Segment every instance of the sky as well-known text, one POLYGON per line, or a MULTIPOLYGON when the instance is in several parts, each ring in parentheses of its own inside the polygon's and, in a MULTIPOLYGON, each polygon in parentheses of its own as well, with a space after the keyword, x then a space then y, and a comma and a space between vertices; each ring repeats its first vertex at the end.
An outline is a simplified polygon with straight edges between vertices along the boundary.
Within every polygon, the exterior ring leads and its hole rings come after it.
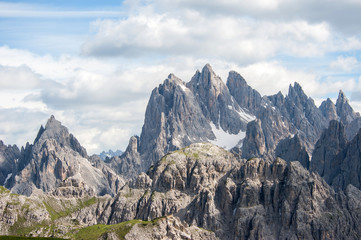
POLYGON ((33 142, 41 125, 45 125, 48 118, 53 115, 74 134, 91 155, 106 150, 125 150, 130 137, 141 132, 147 102, 153 88, 157 87, 171 72, 187 83, 196 71, 209 62, 214 70, 225 82, 229 71, 234 70, 240 73, 250 85, 264 95, 276 94, 279 90, 286 95, 289 85, 295 82, 300 83, 306 94, 314 99, 317 105, 329 96, 335 103, 340 88, 345 92, 354 110, 361 111, 361 0, 303 0, 255 0, 251 1, 225 0, 172 0, 146 0, 102 1, 98 0, 70 1, 63 0, 39 1, 0 1, 0 139, 6 144, 16 144, 20 147, 33 142))

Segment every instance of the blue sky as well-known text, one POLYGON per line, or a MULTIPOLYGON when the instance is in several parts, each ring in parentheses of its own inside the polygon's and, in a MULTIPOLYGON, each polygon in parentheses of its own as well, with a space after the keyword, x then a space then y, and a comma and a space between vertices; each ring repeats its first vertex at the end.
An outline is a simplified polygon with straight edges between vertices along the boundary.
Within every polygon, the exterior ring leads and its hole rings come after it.
POLYGON ((334 101, 340 89, 345 92, 356 110, 361 111, 361 14, 361 0, 336 1, 332 0, 311 1, 281 0, 256 0, 249 2, 234 0, 173 0, 127 0, 123 1, 0 1, 0 138, 7 144, 23 145, 28 141, 33 141, 39 128, 52 114, 70 129, 91 154, 110 149, 125 149, 131 135, 140 133, 146 105, 152 89, 160 83, 172 72, 187 83, 195 72, 209 62, 217 74, 225 81, 230 70, 235 70, 245 77, 248 83, 263 95, 274 94, 281 90, 286 95, 289 84, 299 82, 306 93, 318 103, 329 96, 334 101))

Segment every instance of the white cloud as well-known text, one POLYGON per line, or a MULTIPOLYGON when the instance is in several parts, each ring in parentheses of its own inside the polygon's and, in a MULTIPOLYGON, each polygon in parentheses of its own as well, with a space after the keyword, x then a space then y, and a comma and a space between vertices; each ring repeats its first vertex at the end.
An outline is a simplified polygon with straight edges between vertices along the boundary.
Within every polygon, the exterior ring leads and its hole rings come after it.
POLYGON ((91 58, 82 58, 77 56, 71 55, 62 55, 58 58, 53 58, 50 54, 44 55, 38 55, 33 53, 29 51, 12 48, 5 46, 0 46, 0 65, 10 67, 19 67, 26 66, 32 71, 36 74, 43 76, 44 78, 51 79, 57 81, 65 81, 69 78, 73 76, 76 71, 80 69, 89 70, 96 73, 103 73, 103 74, 115 71, 117 66, 108 62, 91 58))
POLYGON ((38 76, 32 72, 29 68, 25 66, 15 67, 9 67, 1 66, 0 64, 0 88, 3 92, 4 89, 21 89, 36 88, 40 82, 39 76, 38 76))
POLYGON ((263 0, 249 1, 217 0, 211 1, 201 0, 197 1, 185 0, 165 1, 167 0, 156 0, 150 1, 150 5, 154 5, 156 9, 160 9, 163 11, 170 11, 179 14, 185 11, 189 11, 193 10, 201 12, 206 15, 211 16, 218 15, 236 17, 243 16, 264 21, 290 22, 302 19, 307 22, 314 23, 327 22, 337 31, 352 35, 361 33, 361 28, 359 23, 361 20, 361 5, 358 0, 336 1, 318 0, 320 1, 306 0, 301 1, 293 0, 263 0))
MULTIPOLYGON (((341 2, 277 0, 257 0, 249 2, 232 0, 220 1, 188 1, 141 0, 124 2, 131 11, 126 17, 119 19, 102 19, 92 23, 93 32, 82 45, 83 56, 61 54, 58 58, 51 54, 40 55, 33 52, 4 46, 0 47, 0 136, 7 143, 25 144, 24 140, 33 142, 40 124, 45 124, 48 117, 52 114, 66 126, 92 154, 111 148, 124 150, 131 135, 140 133, 143 122, 146 104, 152 90, 172 72, 186 82, 190 80, 196 69, 200 69, 209 62, 225 82, 229 70, 235 70, 242 74, 250 85, 263 94, 270 95, 281 91, 287 95, 288 85, 298 81, 308 95, 318 99, 337 93, 339 89, 349 92, 361 90, 360 81, 350 77, 337 77, 338 73, 352 73, 361 67, 356 57, 342 57, 344 51, 361 51, 360 31, 360 4, 352 0, 341 2), (283 56, 302 61, 304 65, 290 64, 292 69, 281 60, 283 56), (341 52, 339 58, 333 62, 327 59, 327 54, 341 52), (313 67, 307 61, 316 61, 322 59, 323 63, 313 67), (341 10, 350 14, 339 14, 341 10)), ((12 4, 6 6, 0 1, 0 15, 35 17, 35 13, 50 18, 51 9, 32 5, 12 4)), ((113 14, 112 12, 80 11, 80 17, 113 14)), ((55 17, 72 17, 77 12, 55 11, 55 17)), ((64 39, 57 36, 52 39, 37 35, 36 41, 42 38, 51 45, 55 39, 64 39)))
POLYGON ((361 67, 361 62, 358 61, 356 57, 350 57, 338 56, 337 60, 330 63, 330 67, 337 70, 341 70, 347 72, 349 72, 355 69, 360 69, 361 67))
POLYGON ((254 64, 236 69, 234 69, 238 72, 243 76, 250 86, 258 91, 263 95, 271 95, 275 94, 280 90, 284 95, 288 93, 288 88, 291 83, 292 86, 295 81, 301 84, 301 85, 308 94, 310 94, 308 85, 309 86, 316 82, 316 76, 311 73, 307 73, 300 71, 292 71, 287 69, 277 62, 262 62, 254 64))
POLYGON ((247 18, 222 16, 206 16, 196 11, 190 11, 182 15, 160 14, 149 12, 132 16, 126 19, 114 20, 100 20, 94 23, 95 29, 95 36, 83 44, 83 51, 84 55, 105 56, 138 57, 163 55, 205 57, 213 57, 245 63, 249 63, 265 59, 280 54, 299 56, 314 56, 323 55, 330 48, 335 46, 328 24, 324 22, 313 24, 300 20, 288 22, 276 22, 260 21, 247 18))
POLYGON ((73 132, 82 144, 87 148, 89 153, 96 153, 108 148, 124 150, 128 143, 130 137, 134 134, 139 134, 143 123, 145 109, 151 90, 164 80, 170 72, 165 65, 137 66, 129 65, 118 66, 117 62, 112 64, 96 59, 87 59, 75 56, 61 56, 56 59, 49 55, 43 56, 22 50, 8 48, 3 46, 0 50, 0 75, 0 107, 12 121, 0 120, 3 124, 0 130, 0 138, 8 144, 13 143, 23 145, 28 141, 33 141, 41 124, 45 124, 51 113, 73 132), (24 116, 19 118, 19 111, 24 111, 24 116), (5 136, 13 131, 17 133, 10 136, 5 136), (29 121, 30 116, 33 120, 29 121), (113 138, 118 135, 117 139, 113 138))
POLYGON ((321 81, 316 74, 297 70, 289 70, 277 62, 262 62, 254 64, 248 66, 234 69, 242 75, 251 87, 259 91, 263 95, 272 95, 280 91, 285 95, 288 93, 288 86, 294 84, 294 82, 298 82, 302 87, 306 94, 314 98, 320 98, 337 93, 341 89, 348 92, 354 90, 357 86, 356 80, 352 78, 334 78, 330 77, 321 81))
POLYGON ((0 107, 0 139, 6 144, 17 144, 19 148, 24 145, 28 142, 33 143, 37 133, 43 120, 47 115, 40 111, 34 110, 29 110, 25 108, 10 108, 6 109, 0 107))
POLYGON ((124 16, 124 12, 112 10, 74 10, 68 11, 70 10, 64 10, 53 8, 48 5, 31 4, 21 3, 4 2, 0 2, 0 17, 4 17, 7 18, 12 17, 17 18, 21 17, 22 18, 78 18, 101 17, 119 17, 124 16))

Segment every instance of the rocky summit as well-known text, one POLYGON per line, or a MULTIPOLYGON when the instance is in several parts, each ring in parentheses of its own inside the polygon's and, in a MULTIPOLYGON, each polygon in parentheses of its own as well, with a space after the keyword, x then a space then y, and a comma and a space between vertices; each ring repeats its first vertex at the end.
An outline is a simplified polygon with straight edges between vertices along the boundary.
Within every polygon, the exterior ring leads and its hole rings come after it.
POLYGON ((112 152, 89 156, 77 139, 53 115, 40 129, 32 144, 28 143, 23 147, 10 146, 0 140, 0 235, 54 237, 70 239, 316 239, 361 239, 361 117, 352 108, 345 94, 340 89, 336 104, 329 98, 316 107, 314 100, 306 95, 300 84, 295 83, 289 86, 287 95, 279 93, 269 96, 263 96, 249 85, 239 73, 231 71, 224 83, 208 63, 186 83, 172 73, 152 91, 146 110, 143 127, 140 136, 132 136, 125 151, 111 156, 112 152))
POLYGON ((48 193, 53 191, 64 184, 76 182, 83 185, 86 191, 100 195, 109 194, 115 194, 123 182, 122 178, 109 168, 105 167, 101 169, 94 167, 92 162, 88 160, 86 151, 74 136, 67 131, 69 130, 52 116, 51 116, 45 127, 41 126, 38 134, 33 144, 27 144, 26 148, 22 150, 19 158, 14 166, 14 170, 7 180, 5 186, 11 188, 12 192, 29 196, 35 191, 38 190, 48 193))

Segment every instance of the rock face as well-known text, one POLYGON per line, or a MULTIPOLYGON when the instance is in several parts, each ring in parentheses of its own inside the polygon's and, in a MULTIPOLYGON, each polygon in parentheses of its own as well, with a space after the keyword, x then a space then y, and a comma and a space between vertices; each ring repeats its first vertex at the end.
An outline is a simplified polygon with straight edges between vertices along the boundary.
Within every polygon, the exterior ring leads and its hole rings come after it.
POLYGON ((335 176, 340 170, 340 158, 343 158, 345 148, 347 144, 347 140, 345 134, 345 130, 343 124, 334 120, 332 120, 329 125, 328 129, 324 131, 321 137, 316 144, 315 149, 312 156, 312 160, 310 166, 310 171, 316 171, 330 184, 335 176))
POLYGON ((6 146, 3 142, 3 141, 0 140, 0 185, 6 185, 8 180, 10 179, 16 167, 17 162, 19 159, 21 155, 21 153, 19 149, 16 145, 11 146, 11 145, 6 146))
POLYGON ((204 116, 218 128, 220 127, 225 131, 234 134, 238 134, 242 130, 244 131, 249 120, 247 113, 235 102, 227 87, 220 78, 214 72, 208 63, 202 70, 202 72, 197 71, 187 86, 193 93, 202 110, 204 116))
POLYGON ((114 157, 110 159, 109 166, 113 169, 118 173, 120 173, 126 178, 132 178, 132 177, 137 175, 142 168, 140 156, 139 151, 139 137, 137 136, 132 136, 130 140, 127 148, 125 152, 120 156, 114 157))
POLYGON ((341 122, 331 121, 328 129, 323 133, 314 150, 310 167, 310 171, 317 171, 326 181, 328 183, 336 189, 347 189, 348 185, 351 184, 355 187, 361 189, 361 179, 360 175, 361 165, 361 153, 360 148, 361 140, 361 131, 359 131, 355 137, 351 141, 347 141, 344 125, 341 122))
POLYGON ((172 215, 189 224, 214 231, 217 237, 222 239, 360 239, 360 216, 361 192, 350 184, 344 191, 336 192, 317 174, 308 171, 297 161, 287 163, 279 158, 272 162, 257 158, 247 160, 237 160, 233 154, 211 144, 194 144, 189 147, 176 151, 165 156, 146 174, 142 174, 128 186, 124 187, 114 199, 108 204, 99 220, 110 224, 133 219, 149 220, 162 216, 172 215))
POLYGON ((347 98, 341 89, 336 103, 336 109, 338 116, 338 120, 342 122, 342 123, 345 127, 346 131, 346 136, 349 141, 351 141, 358 132, 358 131, 361 127, 361 119, 360 114, 355 112, 349 104, 349 102, 347 98))
MULTIPOLYGON (((328 120, 324 116, 321 110, 316 107, 313 100, 307 97, 298 83, 295 83, 294 86, 289 86, 288 94, 285 98, 280 92, 275 95, 262 98, 257 108, 251 109, 260 123, 258 124, 249 124, 247 133, 251 134, 258 131, 264 135, 264 143, 259 142, 255 145, 264 145, 265 148, 261 156, 255 154, 254 157, 262 157, 273 160, 277 157, 276 148, 280 141, 296 134, 298 134, 298 139, 308 154, 311 154, 314 146, 319 137, 328 124, 328 120)), ((254 149, 249 147, 254 139, 246 134, 246 136, 243 142, 242 155, 244 157, 251 157, 254 153, 254 149)), ((237 91, 231 91, 233 92, 243 92, 239 90, 237 91)), ((238 96, 240 99, 242 96, 238 96)), ((263 141, 263 138, 259 139, 263 141)))
POLYGON ((146 111, 144 123, 140 137, 136 139, 136 148, 134 144, 135 139, 131 140, 128 149, 122 156, 113 158, 110 162, 117 172, 131 178, 153 165, 166 153, 199 142, 211 142, 223 147, 231 148, 244 158, 259 157, 274 161, 280 153, 288 162, 300 157, 303 165, 307 167, 316 143, 331 120, 341 120, 345 126, 347 139, 351 140, 356 134, 361 125, 361 117, 351 108, 345 96, 341 90, 336 105, 329 99, 323 102, 318 109, 313 100, 306 95, 298 83, 289 86, 288 94, 284 96, 281 92, 271 96, 261 96, 257 91, 249 86, 241 75, 233 71, 230 72, 226 84, 216 75, 209 64, 203 67, 202 71, 197 71, 187 84, 172 74, 152 92, 146 111), (283 152, 287 144, 293 144, 292 147, 301 151, 300 155, 283 152), (231 145, 219 140, 228 140, 232 138, 231 145), (297 133, 297 139, 290 141, 297 133))
POLYGON ((357 118, 360 117, 360 114, 354 112, 354 111, 350 105, 349 106, 349 102, 344 93, 340 89, 338 98, 336 102, 336 110, 341 122, 345 125, 347 125, 357 118))
MULTIPOLYGON (((252 89, 238 73, 230 72, 226 85, 214 72, 209 64, 197 72, 187 84, 172 74, 152 92, 147 108, 141 136, 132 136, 124 154, 104 161, 95 155, 90 157, 74 136, 52 116, 45 127, 41 127, 33 144, 28 144, 20 150, 15 146, 5 146, 0 140, 0 181, 15 193, 27 195, 32 197, 18 196, 0 187, 0 234, 13 234, 17 229, 30 230, 27 235, 42 236, 57 236, 78 231, 81 227, 99 224, 117 224, 123 221, 126 231, 125 238, 213 239, 217 237, 221 239, 361 239, 361 225, 361 147, 361 117, 352 110, 345 95, 341 91, 335 106, 329 98, 317 109, 313 100, 306 95, 298 83, 289 86, 288 96, 280 93, 270 96, 261 96, 256 90, 252 89), (237 136, 232 153, 206 142, 221 140, 221 135, 227 138, 237 136), (44 223, 53 227, 45 229, 44 223), (125 182, 119 174, 130 181, 125 182)), ((118 239, 115 229, 102 234, 99 239, 118 239)))
POLYGON ((338 117, 335 104, 328 98, 325 102, 324 100, 320 106, 320 109, 324 117, 329 121, 333 120, 337 120, 338 118, 338 117))
POLYGON ((232 95, 239 105, 241 107, 247 109, 254 114, 255 114, 259 107, 260 107, 261 99, 262 98, 260 94, 249 86, 248 85, 243 77, 238 73, 234 71, 230 71, 229 74, 227 81, 227 86, 229 90, 231 95, 232 95))
POLYGON ((67 128, 61 125, 52 115, 46 124, 45 128, 41 127, 33 145, 29 145, 24 149, 22 149, 22 157, 18 164, 16 174, 13 174, 7 187, 11 187, 14 193, 29 195, 36 189, 40 189, 45 192, 51 192, 66 180, 70 179, 74 179, 84 184, 86 188, 91 188, 94 193, 100 195, 107 194, 112 194, 119 188, 122 181, 120 177, 115 174, 113 170, 104 168, 99 169, 95 168, 89 160, 85 150, 73 135, 68 132, 67 128))
POLYGON ((309 156, 307 152, 301 142, 300 139, 297 134, 292 138, 288 137, 289 138, 282 139, 277 146, 276 151, 276 156, 281 158, 284 159, 289 162, 294 161, 299 161, 304 168, 308 169, 310 164, 309 156))
POLYGON ((137 224, 126 234, 125 238, 126 240, 141 239, 177 239, 192 240, 190 239, 199 240, 213 240, 217 239, 213 232, 198 228, 199 227, 193 226, 189 227, 183 223, 176 217, 172 215, 158 219, 154 225, 149 224, 145 226, 142 224, 137 224))
POLYGON ((253 121, 247 125, 246 137, 244 140, 242 151, 242 157, 246 159, 248 159, 254 157, 259 157, 263 156, 266 150, 265 136, 264 136, 261 124, 261 121, 257 119, 257 120, 253 121))
MULTIPOLYGON (((176 150, 194 143, 216 140, 220 140, 216 133, 220 132, 227 136, 237 137, 237 134, 245 132, 247 123, 254 119, 250 111, 240 107, 229 92, 228 88, 219 77, 215 74, 210 65, 207 64, 202 70, 195 73, 190 82, 186 83, 172 74, 161 84, 153 90, 147 106, 144 123, 140 137, 133 137, 129 144, 128 148, 122 156, 111 159, 110 163, 120 174, 124 174, 128 177, 135 177, 139 172, 147 170, 150 166, 155 164, 163 155, 170 151, 176 150)), ((235 146, 242 138, 239 137, 231 147, 235 146)))
POLYGON ((145 172, 154 161, 159 160, 166 152, 178 149, 188 145, 194 141, 197 142, 208 139, 214 139, 215 137, 207 119, 203 116, 202 111, 193 94, 180 79, 171 74, 159 87, 153 90, 152 94, 147 107, 145 120, 140 139, 140 147, 139 152, 143 159, 147 159, 151 162, 146 162, 143 169, 145 172))
MULTIPOLYGON (((150 220, 155 223, 144 222, 124 223, 126 227, 125 239, 143 238, 160 239, 166 238, 173 239, 244 239, 360 239, 361 227, 361 191, 350 184, 345 189, 337 192, 324 181, 318 174, 308 172, 298 161, 288 162, 278 158, 274 162, 258 158, 243 160, 237 158, 231 153, 221 148, 208 143, 199 143, 170 153, 165 156, 145 173, 140 174, 137 178, 125 185, 113 199, 108 196, 91 198, 85 193, 76 198, 67 196, 66 193, 71 190, 81 193, 82 187, 80 182, 66 180, 64 185, 56 189, 53 196, 33 196, 29 198, 12 194, 2 188, 0 194, 0 209, 1 214, 0 222, 2 234, 9 234, 20 227, 34 236, 61 236, 68 233, 75 233, 73 239, 77 239, 77 228, 99 224, 114 224, 135 219, 150 220), (45 223, 55 227, 49 228, 41 226, 45 223), (27 219, 25 228, 23 219, 27 219)), ((101 237, 115 240, 117 236, 111 231, 104 233, 101 237)))
MULTIPOLYGON (((105 209, 106 205, 110 202, 110 196, 100 197, 91 197, 87 195, 71 197, 60 195, 40 195, 28 197, 20 195, 11 194, 10 191, 0 186, 0 235, 14 235, 52 237, 57 237, 77 240, 82 239, 190 239, 200 240, 205 239, 216 239, 214 232, 199 228, 196 226, 190 226, 177 217, 170 215, 148 221, 135 220, 105 227, 101 225, 96 225, 101 212, 105 209), (97 229, 96 233, 89 229, 97 229)), ((80 190, 81 186, 73 186, 79 184, 74 182, 68 182, 66 186, 60 187, 55 191, 64 193, 65 189, 70 190, 70 185, 72 185, 73 191, 80 190)))

